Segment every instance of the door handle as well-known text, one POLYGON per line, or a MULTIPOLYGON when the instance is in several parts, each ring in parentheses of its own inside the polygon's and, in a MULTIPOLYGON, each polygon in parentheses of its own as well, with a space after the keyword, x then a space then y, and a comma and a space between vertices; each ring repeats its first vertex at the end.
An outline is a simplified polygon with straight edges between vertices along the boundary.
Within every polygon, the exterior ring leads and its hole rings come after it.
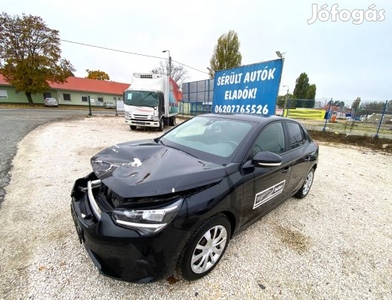
POLYGON ((282 173, 288 173, 291 168, 290 166, 286 167, 282 170, 282 173))

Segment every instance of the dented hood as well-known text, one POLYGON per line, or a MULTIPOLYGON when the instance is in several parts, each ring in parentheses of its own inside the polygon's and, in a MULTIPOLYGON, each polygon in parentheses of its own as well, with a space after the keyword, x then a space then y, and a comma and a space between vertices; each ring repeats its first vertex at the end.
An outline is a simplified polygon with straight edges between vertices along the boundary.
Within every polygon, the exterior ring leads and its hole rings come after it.
POLYGON ((157 144, 154 140, 143 140, 145 141, 123 143, 115 145, 100 152, 91 158, 91 162, 94 172, 103 183, 117 194, 123 198, 146 197, 174 193, 218 182, 226 175, 225 167, 220 165, 200 160, 184 152, 161 144, 157 144))

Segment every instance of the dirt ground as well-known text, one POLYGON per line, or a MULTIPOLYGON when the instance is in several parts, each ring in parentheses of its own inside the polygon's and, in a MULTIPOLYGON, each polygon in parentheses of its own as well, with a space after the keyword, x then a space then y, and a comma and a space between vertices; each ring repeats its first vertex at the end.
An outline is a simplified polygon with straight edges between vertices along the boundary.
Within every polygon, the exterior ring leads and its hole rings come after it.
POLYGON ((373 144, 364 138, 359 139, 322 132, 311 132, 320 145, 320 159, 312 189, 306 199, 291 198, 231 240, 225 255, 215 269, 207 276, 195 282, 188 282, 175 274, 169 279, 145 285, 123 282, 100 275, 77 236, 70 211, 71 191, 75 180, 91 172, 90 157, 100 150, 125 141, 155 138, 161 133, 155 130, 131 130, 121 118, 97 116, 77 120, 49 123, 35 129, 19 143, 17 153, 13 160, 12 177, 0 212, 0 300, 31 299, 37 300, 56 299, 193 299, 197 300, 216 299, 392 299, 392 288, 388 278, 392 278, 392 231, 392 191, 391 154, 367 149, 363 146, 373 144), (363 147, 349 146, 349 142, 358 143, 363 147))
POLYGON ((342 144, 357 146, 365 147, 369 148, 373 150, 380 151, 387 153, 392 153, 392 140, 383 138, 377 138, 366 136, 349 135, 345 134, 338 133, 326 131, 322 131, 308 130, 309 133, 313 139, 317 142, 324 142, 328 143, 332 145, 337 143, 342 144))

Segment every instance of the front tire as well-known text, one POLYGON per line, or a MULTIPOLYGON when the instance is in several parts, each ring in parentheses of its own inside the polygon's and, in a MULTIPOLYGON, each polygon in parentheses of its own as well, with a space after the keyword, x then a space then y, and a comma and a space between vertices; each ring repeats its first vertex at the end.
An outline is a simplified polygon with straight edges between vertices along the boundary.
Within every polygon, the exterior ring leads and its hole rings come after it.
POLYGON ((132 130, 136 130, 136 127, 138 126, 130 125, 130 129, 132 130))
POLYGON ((160 121, 158 130, 161 131, 165 130, 164 129, 164 122, 163 117, 160 121))
POLYGON ((301 199, 305 198, 308 194, 312 186, 314 178, 314 173, 315 171, 313 167, 309 172, 305 180, 305 181, 300 189, 294 196, 297 198, 301 199))
POLYGON ((227 217, 221 214, 212 217, 203 223, 195 232, 188 242, 180 259, 179 264, 183 278, 190 281, 198 279, 208 274, 218 263, 222 257, 228 245, 231 231, 231 225, 227 217))

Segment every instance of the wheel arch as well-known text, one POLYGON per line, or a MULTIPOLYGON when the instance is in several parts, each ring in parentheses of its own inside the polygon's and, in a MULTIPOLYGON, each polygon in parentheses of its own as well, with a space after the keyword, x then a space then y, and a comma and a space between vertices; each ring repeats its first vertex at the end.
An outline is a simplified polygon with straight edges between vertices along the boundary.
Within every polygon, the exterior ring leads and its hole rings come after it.
POLYGON ((228 219, 230 223, 231 226, 230 239, 233 237, 237 223, 236 217, 235 216, 232 212, 228 211, 223 211, 219 213, 216 215, 221 214, 225 215, 228 219))

